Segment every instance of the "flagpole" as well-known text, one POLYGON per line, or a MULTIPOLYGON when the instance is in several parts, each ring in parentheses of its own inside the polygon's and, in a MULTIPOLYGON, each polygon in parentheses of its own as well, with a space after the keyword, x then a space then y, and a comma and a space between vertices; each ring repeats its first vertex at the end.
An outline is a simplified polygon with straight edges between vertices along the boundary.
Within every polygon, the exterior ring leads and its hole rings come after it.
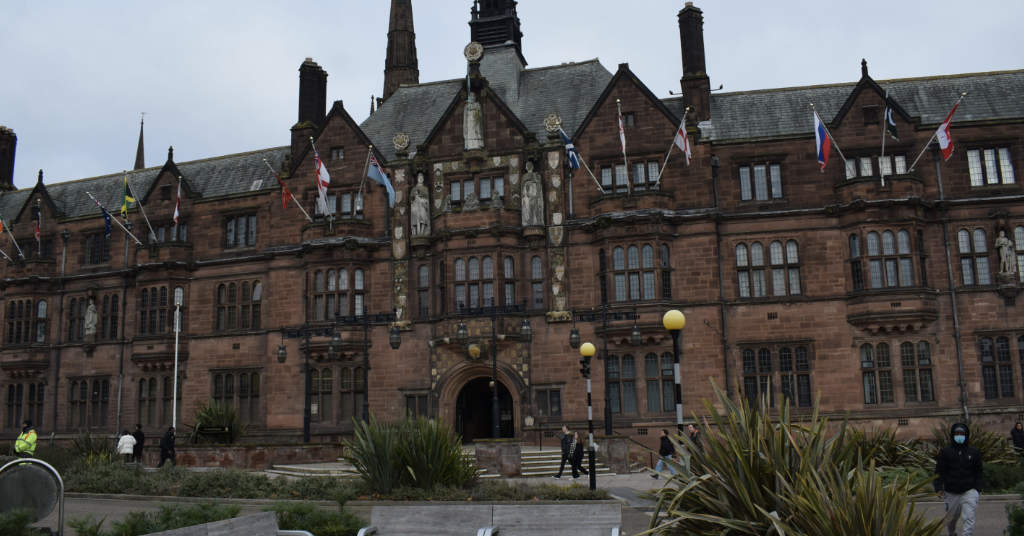
MULTIPOLYGON (((592 172, 586 162, 582 155, 577 148, 576 150, 579 160, 582 164, 584 168, 592 178, 602 195, 606 193, 603 187, 600 182, 592 172)), ((566 138, 570 138, 566 132, 559 126, 559 130, 566 138)))
MULTIPOLYGON (((299 202, 289 190, 288 195, 295 203, 310 223, 314 221, 312 219, 309 215, 299 202)), ((263 161, 281 185, 283 189, 287 190, 287 189, 283 182, 268 161, 264 157, 263 161)))
POLYGON ((1 248, 0 250, 0 255, 1 255, 10 262, 14 262, 12 258, 7 255, 1 248))
MULTIPOLYGON (((368 169, 370 157, 373 148, 372 144, 368 145, 368 151, 364 163, 364 168, 360 185, 358 192, 358 198, 362 200, 363 189, 368 173, 368 169)), ((355 212, 355 208, 353 205, 353 213, 355 212)))
MULTIPOLYGON (((321 186, 319 173, 315 172, 314 177, 317 188, 317 196, 319 200, 322 197, 324 213, 323 216, 330 220, 331 214, 328 213, 329 209, 326 205, 326 193, 321 194, 321 186)), ((311 145, 317 158, 319 158, 319 154, 314 142, 314 138, 310 135, 309 140, 311 145)), ((323 163, 322 158, 320 163, 323 163)))
MULTIPOLYGON (((143 245, 143 243, 133 234, 120 222, 118 218, 111 217, 111 220, 115 222, 123 231, 135 241, 137 245, 143 245)), ((88 191, 86 191, 87 195, 93 200, 95 204, 103 210, 106 210, 92 194, 88 191)))
POLYGON ((885 156, 886 133, 889 111, 888 92, 886 88, 884 99, 883 115, 881 123, 881 155, 879 159, 879 168, 881 184, 883 188, 885 187, 884 170, 881 163, 885 156))
MULTIPOLYGON (((618 97, 616 100, 618 115, 618 122, 620 129, 620 140, 622 143, 622 151, 624 160, 625 174, 627 189, 627 194, 631 196, 632 190, 631 181, 630 181, 628 160, 626 152, 624 137, 625 137, 623 120, 621 110, 621 102, 618 97)), ((613 185, 613 192, 614 190, 614 183, 613 185)))
MULTIPOLYGON (((675 145, 675 134, 667 152, 664 160, 663 165, 660 170, 654 186, 656 187, 660 187, 660 180, 666 167, 671 153, 675 145)), ((685 129, 685 118, 691 106, 687 106, 684 110, 683 117, 683 124, 685 129)))
POLYGON ((20 258, 25 259, 24 253, 17 242, 11 230, 9 225, 0 218, 0 224, 2 224, 7 231, 11 238, 12 242, 17 250, 20 258))
POLYGON ((144 205, 141 200, 141 198, 136 195, 132 186, 130 179, 127 179, 127 171, 122 171, 125 175, 126 179, 126 183, 130 192, 132 193, 132 197, 135 198, 138 205, 146 223, 150 231, 150 240, 155 241, 156 237, 156 233, 152 227, 144 209, 144 205))
MULTIPOLYGON (((922 149, 918 156, 915 159, 908 170, 908 174, 914 171, 916 165, 927 149, 932 141, 934 140, 937 134, 937 130, 932 132, 932 134, 928 141, 922 149)), ((954 109, 964 98, 968 94, 964 91, 954 105, 954 109)), ((953 118, 949 117, 950 121, 953 118)))
POLYGON ((833 136, 831 134, 826 124, 817 113, 814 109, 814 104, 810 102, 810 107, 812 107, 813 112, 818 118, 822 126, 825 130, 826 134, 831 142, 832 146, 834 146, 839 154, 839 155, 844 161, 844 169, 845 167, 846 159, 833 136))

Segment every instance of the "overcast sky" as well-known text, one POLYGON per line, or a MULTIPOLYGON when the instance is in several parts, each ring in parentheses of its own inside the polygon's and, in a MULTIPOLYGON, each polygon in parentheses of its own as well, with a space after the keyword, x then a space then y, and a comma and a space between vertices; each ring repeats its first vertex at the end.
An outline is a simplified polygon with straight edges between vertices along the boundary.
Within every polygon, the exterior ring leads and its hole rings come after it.
MULTIPOLYGON (((44 170, 47 183, 91 177, 133 167, 140 112, 146 112, 146 165, 161 165, 171 144, 178 162, 287 144, 297 116, 298 68, 305 57, 313 57, 328 73, 328 103, 341 99, 357 122, 368 116, 370 97, 382 92, 389 0, 258 1, 98 2, 0 0, 0 122, 18 134, 14 184, 20 188, 33 186, 38 168, 44 170)), ((856 81, 862 56, 868 59, 871 76, 882 79, 1022 68, 1024 2, 1007 0, 941 1, 703 1, 706 61, 713 87, 723 84, 728 91, 856 81)), ((677 16, 682 0, 520 0, 524 55, 532 68, 597 57, 610 72, 626 61, 655 94, 666 98, 671 90, 678 92, 681 67, 677 16)), ((469 0, 413 0, 420 82, 461 77, 466 70, 461 48, 469 41, 469 0)))

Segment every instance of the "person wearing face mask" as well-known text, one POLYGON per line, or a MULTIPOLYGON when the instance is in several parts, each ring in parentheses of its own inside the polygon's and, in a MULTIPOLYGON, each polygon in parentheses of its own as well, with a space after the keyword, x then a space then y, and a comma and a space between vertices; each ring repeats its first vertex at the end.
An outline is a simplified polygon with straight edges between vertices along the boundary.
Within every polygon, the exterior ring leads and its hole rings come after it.
POLYGON ((945 520, 949 536, 955 536, 958 519, 963 519, 963 529, 962 536, 972 536, 975 523, 975 516, 982 480, 982 456, 978 449, 969 445, 969 429, 966 424, 956 423, 951 427, 950 434, 952 442, 938 453, 935 472, 938 476, 934 482, 935 489, 943 499, 946 507, 945 520))

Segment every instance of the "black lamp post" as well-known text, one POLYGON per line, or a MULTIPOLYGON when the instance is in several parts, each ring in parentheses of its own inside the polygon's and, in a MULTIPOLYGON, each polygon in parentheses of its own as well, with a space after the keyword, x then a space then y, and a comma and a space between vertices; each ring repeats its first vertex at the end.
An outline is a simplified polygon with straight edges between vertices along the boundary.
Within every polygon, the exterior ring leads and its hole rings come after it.
POLYGON ((663 317, 663 326, 668 330, 672 337, 673 343, 673 359, 674 367, 673 371, 674 381, 674 389, 676 420, 678 431, 683 432, 680 375, 680 367, 681 353, 679 343, 679 338, 682 330, 685 326, 686 319, 684 314, 678 310, 673 309, 665 313, 663 317))
MULTIPOLYGON (((368 382, 370 366, 369 355, 369 329, 372 324, 380 324, 393 323, 389 333, 389 347, 397 350, 401 344, 401 337, 398 327, 394 323, 397 318, 395 312, 389 313, 365 314, 351 316, 336 316, 335 325, 346 325, 361 324, 363 328, 363 386, 361 419, 365 422, 369 422, 369 399, 368 395, 369 389, 368 382)), ((336 335, 339 354, 341 343, 340 336, 336 335)))
POLYGON ((589 486, 591 490, 596 490, 596 470, 593 417, 590 373, 591 375, 591 360, 596 350, 592 343, 588 342, 579 347, 581 357, 581 373, 586 380, 587 402, 588 430, 588 448, 589 486))
POLYGON ((569 339, 570 347, 579 348, 579 333, 575 326, 575 321, 588 322, 601 322, 602 326, 601 334, 603 349, 603 357, 605 361, 604 374, 604 412, 605 434, 609 436, 613 434, 612 411, 610 401, 610 393, 607 370, 609 357, 608 352, 607 332, 609 320, 617 320, 630 319, 635 320, 630 340, 631 344, 638 345, 642 342, 642 337, 636 323, 638 316, 635 310, 631 312, 615 312, 609 313, 607 303, 601 305, 601 310, 600 314, 593 312, 584 313, 573 311, 573 318, 574 326, 570 332, 569 339))

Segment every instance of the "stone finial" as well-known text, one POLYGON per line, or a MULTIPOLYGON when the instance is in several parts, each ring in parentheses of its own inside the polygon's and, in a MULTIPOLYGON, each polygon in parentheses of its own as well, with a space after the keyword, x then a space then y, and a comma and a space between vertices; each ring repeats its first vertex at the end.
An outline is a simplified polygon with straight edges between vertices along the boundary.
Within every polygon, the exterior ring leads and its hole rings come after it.
POLYGON ((862 58, 861 65, 861 69, 862 77, 868 77, 868 68, 866 59, 862 58))
POLYGON ((173 160, 173 146, 169 146, 168 153, 167 161, 170 162, 174 161, 173 160))

